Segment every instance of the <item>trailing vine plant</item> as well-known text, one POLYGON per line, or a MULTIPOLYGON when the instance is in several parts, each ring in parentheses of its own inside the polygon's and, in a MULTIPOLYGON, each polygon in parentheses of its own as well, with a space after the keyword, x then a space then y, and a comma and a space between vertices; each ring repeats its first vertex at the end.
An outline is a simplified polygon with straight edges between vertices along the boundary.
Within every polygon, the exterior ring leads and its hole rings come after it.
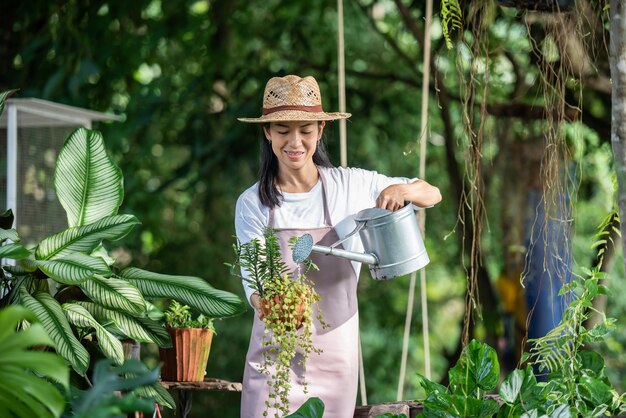
MULTIPOLYGON (((238 242, 234 246, 236 261, 231 265, 231 274, 244 280, 258 293, 261 301, 262 319, 266 327, 262 344, 267 348, 264 352, 260 371, 267 375, 270 389, 264 416, 267 416, 270 408, 276 408, 276 418, 279 412, 285 415, 289 413, 289 394, 292 388, 290 376, 293 366, 299 366, 303 371, 301 383, 306 394, 307 384, 305 375, 307 360, 312 353, 320 354, 321 350, 315 347, 312 340, 313 306, 321 299, 306 275, 311 268, 318 268, 308 260, 303 269, 292 272, 282 260, 281 249, 274 230, 268 227, 264 235, 264 244, 257 238, 245 243, 238 242), (245 270, 248 274, 240 274, 239 268, 245 270)), ((320 314, 316 317, 323 327, 327 326, 320 314)))
MULTIPOLYGON (((544 266, 566 258, 562 253, 571 245, 571 233, 567 227, 560 229, 557 237, 549 232, 549 219, 555 219, 569 226, 573 220, 571 203, 575 198, 583 174, 580 166, 577 173, 572 170, 571 145, 565 132, 564 125, 581 119, 582 112, 584 76, 594 70, 593 63, 597 41, 596 28, 601 26, 588 18, 589 13, 577 3, 569 13, 559 13, 566 8, 561 1, 482 1, 461 3, 463 19, 456 55, 465 142, 465 186, 461 197, 459 220, 465 227, 463 239, 465 243, 463 256, 468 276, 466 307, 462 337, 464 345, 469 341, 474 317, 481 317, 480 306, 479 283, 487 282, 482 272, 484 263, 481 239, 488 219, 485 198, 491 176, 489 172, 491 149, 502 148, 502 135, 493 134, 500 121, 509 136, 512 118, 521 118, 526 124, 521 135, 515 139, 525 145, 534 137, 541 138, 541 162, 537 178, 540 185, 542 213, 546 220, 531 239, 534 245, 543 245, 546 255, 544 266), (508 38, 497 33, 495 24, 506 20, 501 18, 510 12, 497 4, 516 7, 516 18, 508 20, 511 29, 525 26, 527 37, 516 40, 515 49, 502 53, 508 38), (498 90, 493 88, 493 80, 497 80, 498 66, 507 61, 515 78, 510 86, 500 85, 498 90), (529 90, 537 98, 529 105, 521 100, 528 95, 529 90), (547 3, 542 13, 533 12, 536 8, 531 3, 547 3), (578 47, 584 62, 571 51, 573 43, 578 47), (529 67, 520 68, 525 61, 529 67)), ((456 16, 443 10, 451 3, 444 1, 442 5, 442 27, 445 15, 456 16)))

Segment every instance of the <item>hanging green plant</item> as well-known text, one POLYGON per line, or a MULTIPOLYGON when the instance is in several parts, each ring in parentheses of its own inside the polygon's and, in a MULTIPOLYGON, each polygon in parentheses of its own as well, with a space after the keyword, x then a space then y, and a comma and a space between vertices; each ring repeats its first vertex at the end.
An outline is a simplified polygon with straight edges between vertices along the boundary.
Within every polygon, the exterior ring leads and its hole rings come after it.
POLYGON ((442 33, 444 37, 447 48, 451 50, 453 46, 451 36, 451 32, 456 29, 459 30, 462 28, 462 11, 458 0, 442 0, 440 14, 442 33))
MULTIPOLYGON (((259 369, 267 375, 270 388, 269 398, 266 402, 267 409, 274 408, 286 415, 289 411, 289 395, 291 388, 290 371, 295 362, 306 371, 306 362, 312 353, 322 353, 312 342, 313 305, 318 303, 320 298, 305 274, 312 268, 318 268, 309 260, 300 272, 291 273, 287 265, 283 262, 279 242, 273 230, 268 228, 265 232, 265 242, 255 239, 243 244, 238 242, 234 247, 237 260, 230 266, 232 274, 245 280, 259 295, 263 322, 266 327, 263 344, 268 349, 264 351, 263 361, 259 369), (239 273, 239 268, 245 269, 249 274, 245 277, 239 273)), ((327 326, 320 314, 317 318, 323 327, 327 326)), ((306 394, 306 381, 304 377, 302 383, 306 394)))

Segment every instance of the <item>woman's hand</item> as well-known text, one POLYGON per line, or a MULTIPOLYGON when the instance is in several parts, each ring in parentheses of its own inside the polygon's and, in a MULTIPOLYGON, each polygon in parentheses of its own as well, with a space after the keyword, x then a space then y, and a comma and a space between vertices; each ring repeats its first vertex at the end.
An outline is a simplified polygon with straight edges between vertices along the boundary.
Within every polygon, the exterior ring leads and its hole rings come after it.
POLYGON ((391 211, 395 211, 400 209, 405 206, 405 200, 404 195, 402 191, 402 187, 405 184, 396 184, 388 187, 383 190, 378 197, 376 202, 376 206, 380 208, 386 209, 391 211))
POLYGON ((410 202, 420 207, 429 207, 436 204, 441 201, 441 195, 439 189, 423 180, 417 180, 410 183, 402 183, 389 186, 382 191, 378 197, 375 206, 393 211, 398 210, 405 206, 406 202, 410 202))
POLYGON ((263 310, 261 304, 261 300, 259 295, 258 292, 254 292, 250 297, 250 301, 254 309, 256 310, 258 318, 262 320, 264 315, 263 310))

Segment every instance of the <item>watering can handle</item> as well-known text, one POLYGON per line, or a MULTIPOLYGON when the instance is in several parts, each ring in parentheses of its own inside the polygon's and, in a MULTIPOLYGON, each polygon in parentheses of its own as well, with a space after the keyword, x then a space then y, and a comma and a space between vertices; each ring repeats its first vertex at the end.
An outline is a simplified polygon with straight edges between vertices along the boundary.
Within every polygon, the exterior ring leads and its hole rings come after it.
POLYGON ((329 248, 334 248, 338 246, 339 245, 358 232, 365 226, 366 222, 359 222, 353 231, 350 232, 350 233, 340 240, 330 245, 329 248))

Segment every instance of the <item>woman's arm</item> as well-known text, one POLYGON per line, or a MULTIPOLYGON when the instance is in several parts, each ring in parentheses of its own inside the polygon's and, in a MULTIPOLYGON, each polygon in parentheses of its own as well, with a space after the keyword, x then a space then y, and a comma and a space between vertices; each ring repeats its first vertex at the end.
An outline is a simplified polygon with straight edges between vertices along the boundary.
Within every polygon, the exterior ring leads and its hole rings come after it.
POLYGON ((423 180, 417 180, 410 183, 406 183, 394 184, 384 189, 377 198, 376 206, 393 211, 398 210, 405 206, 405 202, 410 202, 420 207, 428 207, 436 204, 441 201, 442 197, 439 189, 423 180))

